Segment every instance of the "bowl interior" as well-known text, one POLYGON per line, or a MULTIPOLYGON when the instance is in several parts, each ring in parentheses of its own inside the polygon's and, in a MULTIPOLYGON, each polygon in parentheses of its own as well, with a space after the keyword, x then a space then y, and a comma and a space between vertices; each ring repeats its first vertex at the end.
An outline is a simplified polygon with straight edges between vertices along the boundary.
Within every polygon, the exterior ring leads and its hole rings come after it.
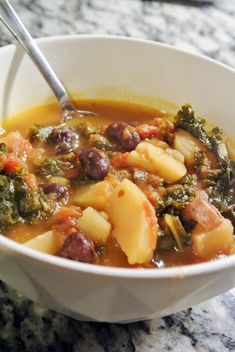
MULTIPOLYGON (((234 130, 234 118, 235 102, 233 90, 235 83, 235 72, 228 68, 211 60, 160 44, 139 40, 116 37, 71 36, 42 39, 38 41, 40 47, 59 76, 74 97, 85 99, 104 99, 129 101, 163 108, 174 111, 178 105, 188 102, 192 104, 196 111, 214 124, 218 124, 232 137, 234 130)), ((0 115, 1 119, 9 117, 17 113, 55 100, 49 88, 32 62, 22 51, 19 47, 11 46, 0 49, 0 67, 4 67, 0 84, 0 115)), ((24 248, 0 236, 0 242, 7 247, 23 253, 58 264, 65 265, 72 269, 75 263, 67 263, 59 258, 52 258, 24 248)), ((85 270, 97 270, 103 272, 113 270, 109 268, 90 269, 88 265, 80 265, 85 270)), ((172 273, 185 274, 185 269, 162 269, 172 273)), ((221 264, 208 263, 199 265, 202 266, 217 267, 221 264)), ((119 275, 129 269, 117 269, 115 273, 119 275)), ((235 262, 234 258, 228 258, 225 263, 235 262)))
MULTIPOLYGON (((186 102, 191 103, 198 113, 214 123, 219 124, 230 134, 234 113, 235 101, 233 91, 235 79, 234 71, 211 60, 164 45, 145 41, 116 37, 73 36, 42 39, 37 41, 54 69, 73 96, 83 98, 104 98, 139 102, 157 106, 161 104, 169 109, 175 109, 173 104, 180 105, 186 102)), ((11 46, 0 49, 0 63, 3 68, 0 87, 0 117, 8 117, 22 111, 54 100, 53 95, 42 77, 31 61, 22 51, 19 47, 11 46)))

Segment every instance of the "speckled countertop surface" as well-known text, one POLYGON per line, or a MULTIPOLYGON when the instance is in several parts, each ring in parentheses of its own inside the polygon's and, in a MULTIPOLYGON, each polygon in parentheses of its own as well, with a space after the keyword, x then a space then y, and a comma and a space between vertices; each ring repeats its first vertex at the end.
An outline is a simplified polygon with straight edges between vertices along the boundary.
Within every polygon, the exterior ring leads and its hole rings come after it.
MULTIPOLYGON (((124 352, 128 351, 148 352, 152 351, 161 352, 169 351, 182 352, 220 352, 235 351, 235 289, 211 300, 177 314, 160 319, 144 322, 125 325, 86 323, 78 322, 60 315, 34 304, 0 282, 0 352, 11 351, 35 351, 124 352)), ((110 34, 131 36, 156 40, 210 56, 235 68, 235 0, 217 0, 213 6, 186 6, 181 4, 135 0, 80 0, 11 0, 13 4, 34 37, 75 33, 110 34)), ((0 45, 4 45, 13 41, 11 37, 0 23, 0 45)))

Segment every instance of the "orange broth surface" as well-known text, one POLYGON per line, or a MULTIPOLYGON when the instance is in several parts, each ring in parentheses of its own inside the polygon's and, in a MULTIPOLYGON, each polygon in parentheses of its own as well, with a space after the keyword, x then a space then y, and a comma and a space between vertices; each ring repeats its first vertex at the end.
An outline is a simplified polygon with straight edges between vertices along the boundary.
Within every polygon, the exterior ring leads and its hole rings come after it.
MULTIPOLYGON (((156 117, 169 117, 167 113, 140 105, 126 103, 103 101, 80 101, 78 108, 97 112, 100 116, 99 118, 95 117, 81 119, 84 121, 89 121, 94 126, 106 126, 112 122, 120 120, 125 121, 142 121, 146 122, 156 117)), ((3 126, 7 132, 18 131, 26 138, 30 127, 34 125, 58 125, 60 116, 58 108, 54 104, 33 109, 8 119, 3 126)), ((143 267, 152 268, 170 266, 176 266, 200 262, 199 258, 195 256, 191 249, 187 248, 182 253, 175 249, 171 251, 157 251, 157 257, 143 267)), ((20 243, 23 243, 49 230, 53 219, 53 217, 33 224, 17 224, 13 226, 5 232, 6 236, 20 243)), ((108 266, 129 267, 141 267, 141 265, 129 265, 126 256, 121 250, 116 241, 111 237, 106 244, 105 249, 100 248, 99 253, 99 264, 108 266)), ((71 126, 76 125, 77 121, 68 122, 71 126)), ((48 157, 51 155, 48 150, 48 157)), ((129 221, 135 221, 131 219, 129 221)))

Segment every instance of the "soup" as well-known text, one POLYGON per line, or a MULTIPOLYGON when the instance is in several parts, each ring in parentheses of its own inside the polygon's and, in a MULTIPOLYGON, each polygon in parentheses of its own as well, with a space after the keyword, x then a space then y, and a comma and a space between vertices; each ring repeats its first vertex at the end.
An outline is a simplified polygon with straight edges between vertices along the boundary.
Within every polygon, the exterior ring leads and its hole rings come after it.
POLYGON ((28 247, 47 253, 80 262, 110 266, 156 268, 189 264, 210 260, 232 254, 234 250, 234 188, 233 161, 230 159, 222 132, 218 127, 208 130, 204 120, 197 116, 190 105, 184 105, 174 117, 165 112, 143 106, 115 102, 99 101, 79 102, 79 108, 97 112, 100 118, 94 117, 71 120, 59 126, 59 112, 55 106, 50 105, 31 110, 6 121, 4 125, 5 132, 0 139, 0 229, 4 235, 28 247))

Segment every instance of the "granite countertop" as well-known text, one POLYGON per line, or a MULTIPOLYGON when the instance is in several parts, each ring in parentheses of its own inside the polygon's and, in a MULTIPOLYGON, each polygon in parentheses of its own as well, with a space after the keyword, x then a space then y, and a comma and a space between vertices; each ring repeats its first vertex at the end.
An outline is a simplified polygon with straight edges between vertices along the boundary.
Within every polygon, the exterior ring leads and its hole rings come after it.
MULTIPOLYGON (((190 352, 220 352, 235 351, 235 289, 222 295, 180 313, 155 320, 125 325, 121 325, 98 323, 85 323, 72 320, 29 301, 4 284, 0 282, 0 351, 58 351, 130 352, 134 351, 145 352, 185 351, 190 352)), ((79 0, 58 0, 54 1, 42 0, 11 0, 13 4, 34 37, 75 33, 110 34, 131 36, 156 40, 207 55, 235 68, 235 1, 217 0, 213 6, 187 6, 174 2, 170 2, 131 0, 79 0)), ((0 24, 0 46, 12 42, 12 38, 6 30, 0 24)))

